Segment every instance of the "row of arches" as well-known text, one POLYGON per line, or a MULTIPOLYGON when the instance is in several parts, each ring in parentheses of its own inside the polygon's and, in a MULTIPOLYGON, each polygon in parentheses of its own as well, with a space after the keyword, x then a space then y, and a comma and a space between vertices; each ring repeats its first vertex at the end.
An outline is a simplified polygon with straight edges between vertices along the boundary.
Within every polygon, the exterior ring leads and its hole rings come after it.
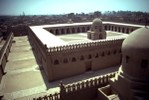
POLYGON ((76 33, 81 33, 82 32, 83 33, 88 31, 89 29, 90 31, 90 26, 83 26, 77 27, 79 26, 75 27, 65 27, 57 28, 47 29, 47 30, 55 35, 67 34, 76 33))
MULTIPOLYGON (((46 30, 47 30, 55 35, 67 34, 76 33, 87 32, 89 29, 90 31, 91 25, 85 25, 83 26, 78 26, 68 27, 64 27, 50 28, 52 29, 47 28, 46 30)), ((120 32, 125 33, 129 33, 135 30, 137 28, 125 26, 115 25, 104 24, 104 29, 106 30, 120 32)))
POLYGON ((117 25, 105 25, 105 30, 115 31, 116 32, 129 33, 135 30, 133 27, 129 27, 117 25))
POLYGON ((94 58, 97 58, 107 56, 119 54, 121 53, 121 49, 117 50, 116 50, 104 52, 105 51, 98 53, 91 54, 85 55, 81 55, 78 57, 64 58, 62 60, 58 59, 55 59, 53 63, 54 63, 54 65, 62 64, 60 63, 66 64, 70 62, 82 61, 86 60, 90 60, 94 58))

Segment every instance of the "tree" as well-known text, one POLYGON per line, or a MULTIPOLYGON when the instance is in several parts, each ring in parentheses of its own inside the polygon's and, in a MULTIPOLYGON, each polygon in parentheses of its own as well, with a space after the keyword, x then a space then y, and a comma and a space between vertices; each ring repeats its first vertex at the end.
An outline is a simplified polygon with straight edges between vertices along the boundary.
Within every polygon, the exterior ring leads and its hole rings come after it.
POLYGON ((100 17, 101 16, 101 12, 99 11, 95 11, 94 13, 94 17, 100 17))

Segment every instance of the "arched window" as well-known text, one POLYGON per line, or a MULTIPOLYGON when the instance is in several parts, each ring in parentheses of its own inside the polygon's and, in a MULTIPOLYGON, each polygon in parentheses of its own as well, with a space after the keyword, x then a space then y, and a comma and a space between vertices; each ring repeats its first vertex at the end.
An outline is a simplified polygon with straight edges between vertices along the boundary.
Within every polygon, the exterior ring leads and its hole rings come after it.
POLYGON ((135 31, 133 30, 135 29, 131 29, 131 32, 135 31))
POLYGON ((53 33, 53 30, 50 30, 51 33, 53 33))
POLYGON ((118 32, 120 32, 120 26, 118 29, 118 32))
POLYGON ((116 54, 116 50, 115 49, 113 53, 116 54))
POLYGON ((112 32, 113 30, 113 25, 112 27, 112 32))
POLYGON ((126 63, 130 62, 129 61, 129 56, 126 56, 126 63))
POLYGON ((59 33, 58 29, 56 29, 56 33, 54 34, 58 35, 59 33))
POLYGON ((111 54, 109 50, 108 53, 109 56, 111 54))
POLYGON ((67 28, 67 34, 71 33, 70 32, 69 28, 67 28))
POLYGON ((126 33, 129 33, 129 29, 128 27, 126 33))
POLYGON ((121 49, 120 48, 119 53, 121 53, 121 49))
POLYGON ((73 27, 72 29, 72 33, 75 33, 75 29, 73 27))
POLYGON ((77 33, 80 33, 80 28, 78 27, 77 29, 77 33))
POLYGON ((54 61, 54 65, 60 64, 59 63, 59 61, 57 59, 54 61))
POLYGON ((109 26, 109 31, 110 29, 110 24, 109 26))
POLYGON ((148 67, 148 60, 143 59, 141 62, 141 68, 145 69, 146 68, 148 67))
POLYGON ((98 53, 96 53, 95 58, 98 58, 99 57, 98 53))
POLYGON ((84 56, 82 55, 80 58, 80 60, 84 60, 84 56))
POLYGON ((61 29, 61 34, 65 34, 64 31, 64 29, 61 29))
POLYGON ((101 57, 105 56, 104 52, 102 52, 101 56, 103 56, 101 57))
POLYGON ((90 27, 87 27, 87 30, 90 30, 90 27))
POLYGON ((105 30, 107 30, 107 26, 105 25, 104 29, 105 27, 105 30))
POLYGON ((122 33, 124 33, 124 28, 122 28, 122 33))
POLYGON ((76 60, 76 58, 74 56, 72 59, 72 62, 75 62, 76 60))
POLYGON ((115 31, 117 31, 117 27, 115 25, 115 31))
POLYGON ((93 58, 92 57, 89 53, 88 58, 89 59, 93 58))

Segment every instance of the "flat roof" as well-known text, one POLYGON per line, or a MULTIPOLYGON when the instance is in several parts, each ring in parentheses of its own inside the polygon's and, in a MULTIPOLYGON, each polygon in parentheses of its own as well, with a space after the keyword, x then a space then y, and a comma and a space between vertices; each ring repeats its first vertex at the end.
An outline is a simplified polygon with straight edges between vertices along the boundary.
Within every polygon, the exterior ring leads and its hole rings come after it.
MULTIPOLYGON (((87 38, 87 33, 72 33, 74 34, 69 34, 59 35, 55 36, 57 37, 69 44, 83 43, 86 42, 99 41, 97 40, 91 40, 87 38)), ((107 39, 106 37, 107 40, 112 39, 121 38, 119 37, 123 38, 127 38, 125 37, 129 35, 127 34, 116 32, 110 31, 106 31, 107 35, 107 39)), ((101 40, 100 38, 99 40, 101 40)))
MULTIPOLYGON (((46 25, 34 26, 29 26, 32 27, 45 28, 49 28, 58 27, 62 27, 75 26, 87 25, 91 25, 93 23, 91 22, 84 22, 80 23, 71 23, 57 24, 46 25)), ((140 27, 144 27, 144 25, 139 25, 133 24, 123 23, 113 22, 103 21, 103 24, 114 24, 122 26, 127 26, 140 27)))
POLYGON ((54 35, 46 30, 41 28, 31 27, 32 30, 39 39, 44 45, 47 45, 47 47, 53 47, 68 44, 66 42, 58 38, 54 35))
MULTIPOLYGON (((58 24, 47 25, 35 26, 30 26, 31 29, 39 39, 45 46, 46 44, 48 48, 51 47, 59 46, 69 44, 71 44, 61 38, 59 38, 54 35, 46 30, 44 29, 46 28, 61 27, 77 26, 86 25, 90 25, 93 23, 91 22, 84 22, 82 23, 74 23, 58 24)), ((128 24, 124 23, 108 22, 103 22, 103 24, 114 24, 122 26, 124 25, 125 26, 142 27, 145 27, 142 25, 128 24)), ((113 39, 119 37, 125 38, 126 37, 126 33, 125 35, 113 36, 107 37, 107 39, 113 39)), ((87 40, 87 35, 86 37, 86 41, 83 42, 89 41, 88 42, 93 40, 87 40)), ((115 34, 115 32, 111 32, 113 33, 115 34)), ((118 32, 116 33, 117 35, 118 33, 118 32)), ((81 39, 81 36, 80 37, 81 39)))

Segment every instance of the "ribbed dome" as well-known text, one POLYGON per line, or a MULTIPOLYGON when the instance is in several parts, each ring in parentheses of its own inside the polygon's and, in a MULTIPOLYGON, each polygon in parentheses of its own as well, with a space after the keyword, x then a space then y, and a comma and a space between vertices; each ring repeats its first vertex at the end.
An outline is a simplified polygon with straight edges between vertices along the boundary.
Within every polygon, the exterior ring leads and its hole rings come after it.
POLYGON ((122 45, 122 53, 123 57, 122 62, 122 68, 125 74, 129 75, 130 76, 141 80, 145 79, 149 79, 149 28, 144 27, 144 28, 137 29, 137 30, 131 33, 130 34, 124 41, 122 45))
POLYGON ((94 18, 92 25, 96 25, 97 26, 102 24, 102 23, 101 19, 97 18, 95 20, 94 18))

